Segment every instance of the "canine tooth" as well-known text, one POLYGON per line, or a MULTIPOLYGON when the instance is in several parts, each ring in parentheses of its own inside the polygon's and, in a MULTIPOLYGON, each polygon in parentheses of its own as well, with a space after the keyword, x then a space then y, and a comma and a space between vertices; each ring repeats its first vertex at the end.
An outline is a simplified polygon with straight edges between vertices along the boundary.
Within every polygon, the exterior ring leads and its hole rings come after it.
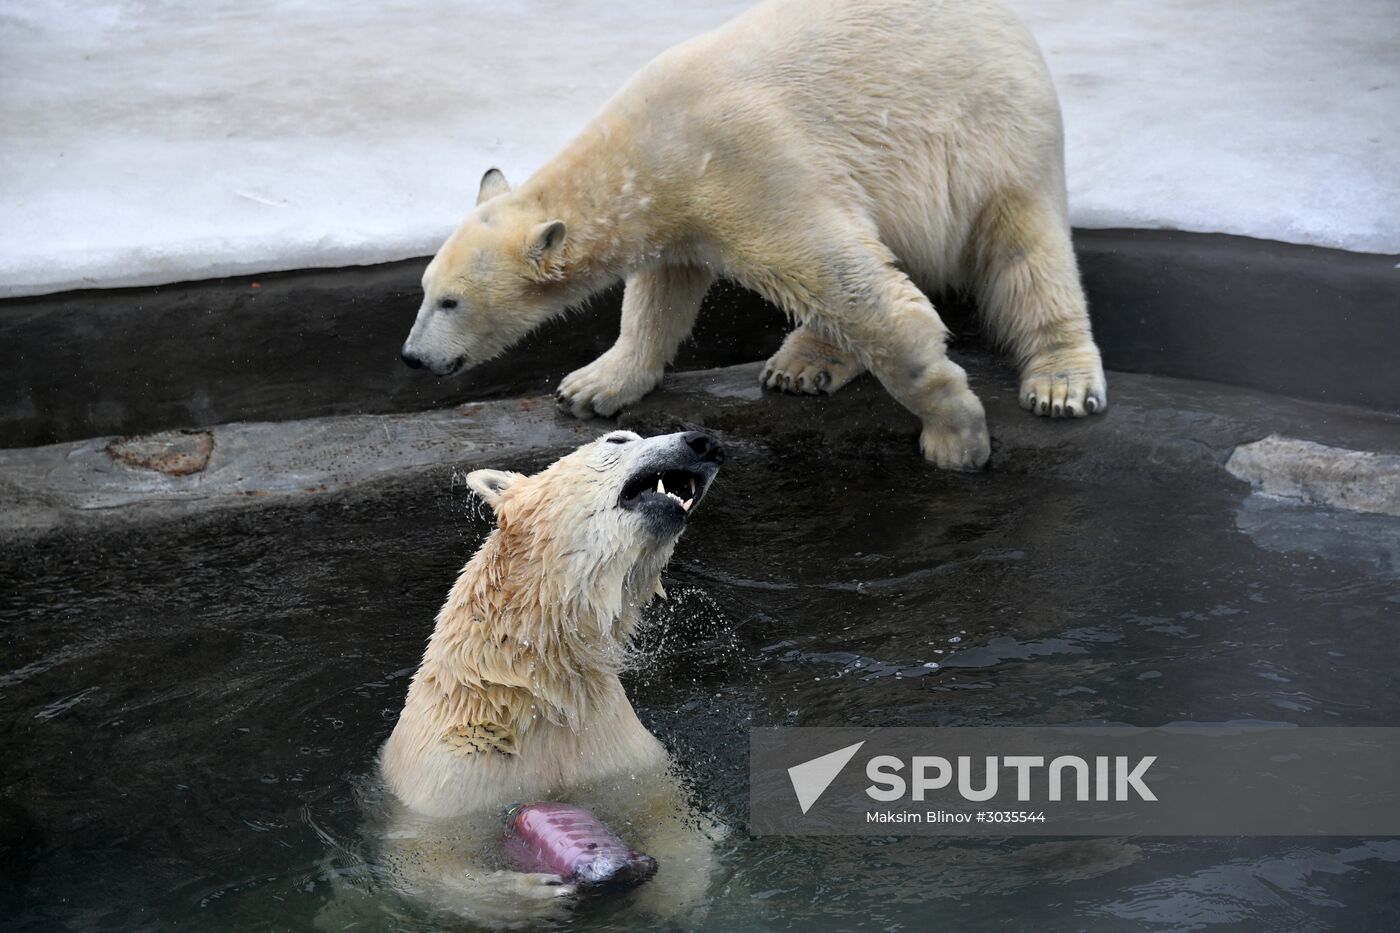
POLYGON ((665 488, 663 479, 658 476, 658 483, 657 481, 656 492, 664 494, 668 491, 665 488))
POLYGON ((684 510, 688 512, 691 508, 694 502, 693 498, 684 500, 681 504, 684 510))
POLYGON ((692 475, 690 478, 689 476, 690 491, 693 498, 696 491, 696 483, 695 479, 692 475))

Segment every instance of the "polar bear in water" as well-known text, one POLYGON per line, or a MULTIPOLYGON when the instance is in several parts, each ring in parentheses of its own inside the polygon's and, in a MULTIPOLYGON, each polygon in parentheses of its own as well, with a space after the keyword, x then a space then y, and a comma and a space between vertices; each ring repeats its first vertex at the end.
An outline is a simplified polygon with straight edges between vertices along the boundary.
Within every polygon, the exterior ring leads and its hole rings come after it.
POLYGON ((661 590, 660 575, 693 511, 703 499, 723 460, 722 447, 706 434, 691 432, 646 439, 618 430, 588 444, 533 476, 484 469, 468 475, 468 484, 496 511, 497 527, 465 566, 442 609, 395 728, 380 754, 380 773, 395 802, 383 835, 388 875, 405 895, 436 908, 491 925, 537 921, 560 913, 573 889, 555 875, 509 871, 498 856, 505 812, 512 803, 560 799, 594 810, 619 836, 660 863, 656 877, 628 896, 627 912, 638 919, 685 921, 703 906, 716 827, 690 808, 663 746, 639 721, 618 678, 642 607, 661 590))

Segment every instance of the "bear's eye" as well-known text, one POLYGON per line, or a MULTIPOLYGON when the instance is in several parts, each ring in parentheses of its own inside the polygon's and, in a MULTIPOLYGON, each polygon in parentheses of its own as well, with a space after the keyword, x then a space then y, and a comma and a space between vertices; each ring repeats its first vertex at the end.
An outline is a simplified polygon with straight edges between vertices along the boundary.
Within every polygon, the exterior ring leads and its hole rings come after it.
POLYGON ((606 438, 606 442, 610 444, 624 444, 629 442, 631 438, 624 436, 613 435, 606 438))
POLYGON ((442 298, 438 304, 439 308, 446 310, 455 310, 458 306, 458 300, 454 298, 442 298))

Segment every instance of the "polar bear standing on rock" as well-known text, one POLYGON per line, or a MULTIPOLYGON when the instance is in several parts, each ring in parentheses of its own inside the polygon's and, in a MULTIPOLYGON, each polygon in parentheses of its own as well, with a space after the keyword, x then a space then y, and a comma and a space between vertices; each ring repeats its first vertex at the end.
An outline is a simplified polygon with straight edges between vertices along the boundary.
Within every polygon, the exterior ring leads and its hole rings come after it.
POLYGON ((396 806, 384 835, 389 876, 406 895, 479 923, 510 925, 559 916, 574 888, 555 875, 510 871, 490 857, 499 850, 505 810, 510 804, 544 800, 571 801, 594 811, 615 833, 660 863, 656 878, 628 895, 632 916, 683 921, 704 902, 714 829, 690 808, 663 746, 639 721, 618 679, 641 608, 661 590, 660 576, 692 511, 705 495, 724 457, 718 442, 697 431, 646 439, 616 430, 532 476, 483 469, 469 475, 468 484, 496 511, 497 527, 463 569, 442 610, 394 730, 382 750, 379 769, 396 806))
POLYGON ((988 326, 1021 364, 1020 404, 1040 415, 1079 417, 1105 410, 1106 384, 1070 242, 1063 165, 1063 136, 1057 97, 1033 38, 1001 0, 769 0, 715 30, 667 51, 635 74, 567 148, 516 190, 494 169, 483 178, 476 208, 431 261, 423 278, 424 300, 403 351, 404 361, 444 376, 493 357, 572 304, 624 277, 626 282, 619 339, 602 357, 562 380, 559 401, 577 416, 614 414, 657 386, 716 277, 729 277, 782 308, 799 324, 764 369, 765 386, 804 393, 833 393, 867 368, 922 422, 921 450, 943 469, 978 469, 990 455, 984 411, 961 369, 945 356, 946 328, 923 291, 951 287, 972 291, 988 326))

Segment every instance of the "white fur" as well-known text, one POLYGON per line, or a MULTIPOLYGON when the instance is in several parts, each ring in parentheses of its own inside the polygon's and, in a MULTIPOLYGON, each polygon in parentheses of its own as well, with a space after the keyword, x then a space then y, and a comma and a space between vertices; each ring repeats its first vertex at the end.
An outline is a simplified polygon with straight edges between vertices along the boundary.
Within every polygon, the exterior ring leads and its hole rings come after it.
POLYGON ((689 810, 664 748, 640 723, 618 680, 641 609, 660 589, 660 573, 675 546, 675 537, 658 538, 637 515, 618 506, 623 484, 669 445, 685 445, 679 434, 644 440, 629 432, 614 432, 531 476, 485 469, 469 475, 469 484, 496 511, 498 526, 463 569, 443 608, 394 730, 381 753, 381 774, 401 807, 385 834, 396 883, 407 893, 481 923, 508 923, 553 917, 571 888, 548 876, 484 870, 482 853, 497 846, 505 808, 516 802, 566 799, 586 806, 661 865, 657 876, 632 896, 638 913, 683 918, 700 904, 708 881, 711 827, 689 810))
POLYGON ((964 288, 975 292, 987 323, 1022 365, 1021 402, 1041 414, 1080 416, 1104 409, 1108 397, 1068 234, 1059 105, 1033 39, 1001 0, 769 0, 718 29, 667 51, 635 75, 566 149, 517 190, 483 187, 483 200, 430 264, 424 277, 425 299, 404 351, 442 375, 498 354, 544 320, 619 278, 626 278, 621 334, 612 350, 562 381, 560 399, 576 414, 612 414, 658 385, 715 277, 730 277, 781 307, 800 324, 764 372, 765 384, 800 391, 832 391, 867 368, 923 422, 922 449, 940 467, 972 469, 986 462, 989 446, 982 406, 944 350, 947 330, 921 289, 964 288))

